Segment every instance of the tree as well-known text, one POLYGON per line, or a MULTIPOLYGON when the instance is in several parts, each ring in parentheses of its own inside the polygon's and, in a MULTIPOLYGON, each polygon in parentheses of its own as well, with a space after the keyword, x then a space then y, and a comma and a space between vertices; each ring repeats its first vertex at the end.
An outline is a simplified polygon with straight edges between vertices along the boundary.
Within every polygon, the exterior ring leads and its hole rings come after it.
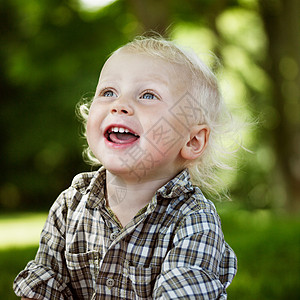
POLYGON ((270 97, 279 116, 279 123, 272 133, 274 146, 276 150, 277 164, 275 170, 276 175, 275 184, 281 184, 284 188, 287 199, 287 206, 290 211, 299 211, 300 207, 300 105, 300 6, 300 2, 296 0, 289 0, 267 1, 260 0, 261 11, 269 43, 268 48, 269 57, 265 64, 265 68, 272 80, 272 89, 270 97))

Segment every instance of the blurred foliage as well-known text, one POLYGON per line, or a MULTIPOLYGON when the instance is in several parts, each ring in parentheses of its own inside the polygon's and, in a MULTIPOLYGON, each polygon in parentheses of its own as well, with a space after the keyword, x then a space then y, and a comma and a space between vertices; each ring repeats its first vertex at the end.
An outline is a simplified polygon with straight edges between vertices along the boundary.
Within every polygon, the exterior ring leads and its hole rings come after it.
POLYGON ((299 45, 293 43, 297 34, 296 28, 284 35, 284 20, 290 19, 289 24, 295 19, 291 13, 299 9, 298 1, 291 0, 260 1, 256 0, 227 0, 223 1, 191 0, 182 5, 182 1, 134 0, 119 0, 99 9, 85 10, 78 0, 26 0, 0 0, 1 33, 0 38, 0 85, 1 95, 0 106, 1 149, 0 208, 8 210, 30 210, 47 209, 62 190, 68 187, 73 176, 79 172, 89 170, 82 160, 81 152, 84 141, 80 137, 81 127, 75 116, 75 107, 82 97, 92 97, 101 67, 110 52, 139 34, 152 29, 175 39, 180 43, 193 48, 209 63, 214 64, 212 56, 203 53, 215 52, 223 66, 218 70, 226 101, 240 121, 257 120, 258 126, 243 131, 245 146, 254 152, 240 155, 237 161, 238 171, 228 178, 233 196, 250 209, 265 208, 299 207, 300 203, 299 112, 299 62, 297 56, 299 45), (277 22, 278 42, 269 26, 277 22), (283 48, 278 46, 272 51, 276 42, 293 46, 283 48))
POLYGON ((17 1, 1 1, 1 24, 2 28, 0 52, 1 76, 1 96, 0 123, 2 135, 1 152, 1 181, 0 192, 1 206, 7 208, 33 209, 48 208, 61 190, 69 185, 73 175, 88 168, 82 163, 81 152, 81 145, 83 141, 79 138, 80 128, 75 116, 75 105, 83 97, 92 97, 100 69, 105 57, 119 45, 127 40, 127 35, 123 32, 128 24, 128 16, 122 13, 122 5, 115 5, 96 14, 96 15, 80 12, 74 2, 53 0, 39 1, 30 0, 25 2, 17 1))
MULTIPOLYGON (((254 153, 241 153, 237 159, 238 170, 230 176, 226 174, 233 197, 240 206, 228 211, 224 208, 235 204, 229 203, 218 205, 226 239, 236 252, 239 259, 239 271, 228 291, 230 299, 296 299, 299 294, 299 253, 300 243, 299 220, 294 217, 280 217, 268 211, 286 208, 296 211, 300 205, 300 102, 299 82, 300 32, 300 0, 225 0, 221 1, 199 0, 189 0, 184 2, 177 0, 117 0, 100 9, 85 10, 78 0, 0 0, 0 127, 1 133, 0 154, 0 210, 47 210, 59 193, 69 185, 74 174, 91 169, 82 160, 81 153, 84 140, 80 137, 82 128, 75 115, 75 106, 83 98, 92 98, 102 64, 111 52, 137 35, 152 30, 175 39, 181 44, 194 48, 201 57, 215 68, 219 76, 225 99, 235 116, 242 121, 255 120, 258 124, 243 131, 244 145, 254 153), (210 51, 219 57, 222 67, 217 64, 210 51)), ((0 249, 0 299, 16 299, 9 287, 14 277, 34 255, 37 247, 0 249)))

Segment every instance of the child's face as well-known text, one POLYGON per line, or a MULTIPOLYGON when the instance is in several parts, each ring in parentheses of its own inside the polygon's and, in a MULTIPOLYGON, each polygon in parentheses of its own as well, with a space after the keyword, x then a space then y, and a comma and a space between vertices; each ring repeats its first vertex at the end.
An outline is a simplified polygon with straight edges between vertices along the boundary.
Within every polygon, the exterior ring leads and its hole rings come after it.
POLYGON ((183 119, 174 116, 171 111, 174 105, 187 91, 184 72, 180 67, 158 58, 155 58, 145 54, 134 54, 123 49, 111 56, 102 69, 94 100, 91 106, 87 126, 87 136, 89 145, 94 154, 109 172, 123 176, 126 180, 145 181, 172 177, 183 168, 184 161, 180 154, 180 150, 190 137, 183 119))

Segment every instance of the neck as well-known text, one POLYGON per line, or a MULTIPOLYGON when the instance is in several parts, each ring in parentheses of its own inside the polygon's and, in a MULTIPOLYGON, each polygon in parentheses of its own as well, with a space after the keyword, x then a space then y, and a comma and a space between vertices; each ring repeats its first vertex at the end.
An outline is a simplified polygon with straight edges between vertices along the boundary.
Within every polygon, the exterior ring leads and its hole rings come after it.
POLYGON ((106 182, 107 202, 110 208, 114 213, 119 220, 123 227, 137 214, 139 210, 146 206, 151 200, 157 190, 172 178, 162 178, 145 182, 137 182, 125 181, 121 176, 115 175, 106 170, 106 182))

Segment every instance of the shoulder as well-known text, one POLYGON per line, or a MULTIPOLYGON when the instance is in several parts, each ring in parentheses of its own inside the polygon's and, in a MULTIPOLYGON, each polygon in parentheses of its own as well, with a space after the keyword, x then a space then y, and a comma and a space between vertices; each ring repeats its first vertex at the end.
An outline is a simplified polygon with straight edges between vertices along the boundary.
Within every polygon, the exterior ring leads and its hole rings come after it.
POLYGON ((208 200, 197 186, 194 186, 193 192, 188 195, 178 203, 177 211, 179 212, 178 217, 178 221, 179 221, 177 229, 183 229, 187 233, 202 233, 206 232, 213 231, 222 236, 221 225, 220 218, 214 205, 212 201, 208 200))
POLYGON ((68 209, 75 210, 84 195, 88 194, 90 190, 91 190, 98 180, 101 180, 100 175, 103 174, 103 170, 100 169, 97 171, 78 173, 72 180, 71 185, 60 194, 58 198, 54 204, 54 206, 63 206, 68 209))
POLYGON ((193 186, 193 188, 192 192, 184 194, 179 197, 178 198, 175 205, 179 207, 175 208, 180 211, 181 216, 186 216, 192 214, 203 214, 201 213, 208 214, 216 215, 218 216, 215 206, 211 200, 207 199, 198 186, 193 186))
POLYGON ((73 179, 71 183, 70 189, 74 189, 73 190, 82 194, 86 194, 89 187, 90 187, 92 180, 99 172, 100 171, 94 171, 92 172, 85 172, 77 174, 73 179))
POLYGON ((183 171, 161 188, 159 189, 157 194, 161 197, 165 199, 167 203, 167 213, 171 214, 176 219, 180 219, 190 215, 208 214, 209 215, 217 215, 216 209, 214 205, 211 201, 207 199, 198 186, 192 184, 190 177, 189 170, 185 169, 183 171))

